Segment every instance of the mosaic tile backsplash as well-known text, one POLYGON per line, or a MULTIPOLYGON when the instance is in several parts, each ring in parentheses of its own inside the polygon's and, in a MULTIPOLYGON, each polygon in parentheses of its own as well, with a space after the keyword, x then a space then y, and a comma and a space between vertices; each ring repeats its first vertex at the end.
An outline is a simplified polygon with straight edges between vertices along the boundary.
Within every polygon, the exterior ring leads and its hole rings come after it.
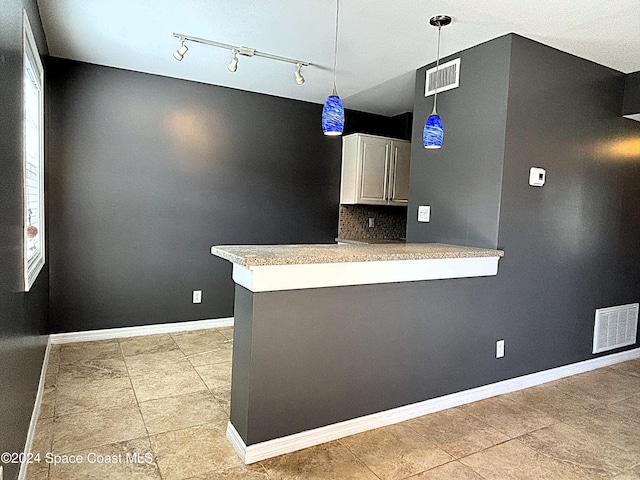
POLYGON ((356 205, 340 205, 339 210, 339 219, 338 238, 349 240, 368 239, 404 240, 406 236, 407 208, 394 206, 356 205), (374 227, 369 228, 369 218, 374 218, 374 227))

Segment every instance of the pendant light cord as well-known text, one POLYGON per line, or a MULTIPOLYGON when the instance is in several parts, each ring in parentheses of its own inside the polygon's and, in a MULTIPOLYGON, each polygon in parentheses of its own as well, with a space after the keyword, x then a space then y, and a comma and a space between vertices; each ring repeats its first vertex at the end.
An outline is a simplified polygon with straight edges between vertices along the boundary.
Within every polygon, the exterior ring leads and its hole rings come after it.
POLYGON ((339 0, 336 0, 336 16, 335 31, 334 54, 334 59, 333 92, 334 97, 337 95, 336 82, 336 77, 337 55, 338 29, 339 9, 339 0))
POLYGON ((437 114, 436 107, 437 100, 437 96, 438 90, 437 92, 438 82, 439 60, 440 42, 440 38, 441 26, 439 23, 438 28, 437 53, 436 69, 435 73, 434 88, 434 103, 432 112, 432 116, 437 114))

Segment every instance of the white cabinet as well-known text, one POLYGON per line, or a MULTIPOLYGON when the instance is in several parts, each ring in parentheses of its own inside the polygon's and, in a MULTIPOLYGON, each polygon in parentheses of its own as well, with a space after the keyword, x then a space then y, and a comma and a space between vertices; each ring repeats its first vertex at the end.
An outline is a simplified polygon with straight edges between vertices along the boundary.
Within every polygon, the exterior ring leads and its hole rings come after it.
POLYGON ((340 204, 407 205, 408 201, 409 185, 410 157, 411 150, 409 141, 356 133, 343 137, 342 166, 340 204))

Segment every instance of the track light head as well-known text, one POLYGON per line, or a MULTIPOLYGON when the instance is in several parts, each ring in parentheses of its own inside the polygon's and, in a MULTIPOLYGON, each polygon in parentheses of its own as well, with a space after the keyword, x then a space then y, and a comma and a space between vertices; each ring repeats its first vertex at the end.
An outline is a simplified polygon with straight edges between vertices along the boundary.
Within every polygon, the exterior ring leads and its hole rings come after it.
POLYGON ((233 73, 234 72, 236 72, 238 64, 238 51, 234 50, 233 51, 233 57, 231 61, 228 66, 228 70, 233 73))
POLYGON ((181 45, 181 47, 173 53, 174 58, 178 61, 181 61, 188 50, 188 47, 184 44, 184 40, 183 38, 181 45))
POLYGON ((301 85, 305 83, 305 79, 302 75, 301 72, 302 64, 298 63, 296 65, 296 69, 294 73, 296 80, 297 85, 301 85))

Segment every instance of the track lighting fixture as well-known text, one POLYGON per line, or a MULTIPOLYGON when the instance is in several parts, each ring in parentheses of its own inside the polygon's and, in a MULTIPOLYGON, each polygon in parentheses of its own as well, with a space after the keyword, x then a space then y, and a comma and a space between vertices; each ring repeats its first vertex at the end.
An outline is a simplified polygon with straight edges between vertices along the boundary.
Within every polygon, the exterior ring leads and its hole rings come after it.
POLYGON ((437 56, 434 89, 434 100, 432 113, 426 120, 423 131, 423 146, 427 149, 438 149, 442 146, 444 130, 441 117, 437 113, 436 107, 437 99, 437 91, 439 79, 438 74, 440 46, 440 35, 441 27, 451 24, 451 16, 442 15, 438 15, 430 18, 430 25, 438 27, 437 56))
POLYGON ((184 57, 185 53, 188 51, 188 47, 184 44, 185 40, 183 37, 181 40, 181 47, 177 50, 175 51, 173 55, 176 60, 181 61, 184 57))
POLYGON ((238 64, 238 51, 234 50, 233 51, 233 57, 227 68, 231 72, 236 72, 238 64))
POLYGON ((302 64, 299 63, 296 65, 296 69, 294 73, 296 80, 297 85, 301 85, 305 83, 305 79, 302 75, 301 72, 302 64))
POLYGON ((297 84, 301 85, 305 83, 305 80, 301 73, 302 67, 312 66, 311 63, 296 59, 281 56, 259 51, 252 48, 241 46, 237 46, 177 33, 173 33, 173 36, 177 38, 181 41, 181 46, 174 54, 174 58, 179 61, 183 58, 188 49, 184 42, 187 41, 203 44, 215 47, 227 49, 233 52, 233 58, 227 67, 229 71, 236 72, 239 60, 238 55, 250 57, 256 56, 283 62, 291 63, 296 65, 295 76, 297 84))

